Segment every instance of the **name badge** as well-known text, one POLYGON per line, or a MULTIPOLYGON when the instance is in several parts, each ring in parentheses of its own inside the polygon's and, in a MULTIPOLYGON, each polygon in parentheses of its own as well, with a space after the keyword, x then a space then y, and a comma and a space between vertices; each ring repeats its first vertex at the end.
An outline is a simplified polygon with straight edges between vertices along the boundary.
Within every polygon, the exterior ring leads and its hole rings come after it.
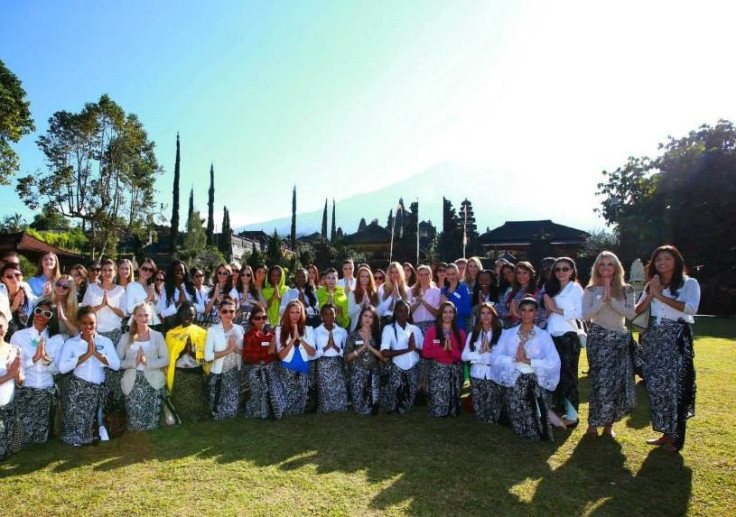
POLYGON ((433 342, 435 344, 439 344, 442 342, 438 339, 434 339, 433 342))
POLYGON ((104 349, 104 346, 102 345, 95 344, 95 349, 96 351, 100 351, 104 349))
POLYGON ((460 299, 461 297, 460 293, 456 292, 451 295, 455 298, 460 299))
POLYGON ((267 341, 265 342, 261 342, 261 346, 264 347, 268 347, 270 344, 271 343, 267 341))
POLYGON ((362 345, 364 344, 364 340, 356 340, 355 343, 357 345, 362 345))

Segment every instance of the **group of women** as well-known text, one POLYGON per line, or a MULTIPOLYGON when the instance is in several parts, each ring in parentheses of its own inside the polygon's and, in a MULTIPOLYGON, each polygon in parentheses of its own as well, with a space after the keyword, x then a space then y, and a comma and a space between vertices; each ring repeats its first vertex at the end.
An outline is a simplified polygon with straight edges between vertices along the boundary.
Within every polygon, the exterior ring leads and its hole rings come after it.
POLYGON ((160 423, 244 417, 277 419, 310 411, 333 412, 352 410, 361 415, 374 415, 380 410, 404 415, 413 408, 418 391, 427 393, 429 416, 442 417, 459 415, 465 365, 469 366, 473 413, 484 422, 509 424, 517 433, 531 439, 551 439, 553 427, 576 427, 579 419, 578 363, 581 346, 587 346, 591 390, 587 434, 616 436, 612 426, 635 406, 634 363, 640 360, 650 400, 653 427, 663 435, 648 442, 668 450, 682 449, 686 419, 694 413, 695 384, 691 327, 699 302, 699 285, 687 273, 681 253, 670 245, 654 251, 647 270, 648 282, 638 302, 616 255, 602 251, 593 266, 587 288, 579 286, 575 261, 568 257, 544 259, 537 272, 530 262, 497 261, 493 269, 485 269, 478 257, 434 266, 391 263, 385 271, 347 260, 342 265, 342 279, 332 267, 321 274, 315 266, 294 271, 294 288, 286 287, 286 272, 280 266, 218 264, 208 285, 203 271, 174 260, 164 273, 147 257, 137 268, 128 260, 72 266, 69 276, 61 274, 57 257, 50 253, 41 258, 38 275, 25 284, 16 255, 4 256, 0 277, 0 458, 29 443, 45 442, 55 431, 66 444, 81 445, 106 438, 105 423, 111 414, 124 411, 128 431, 154 430, 160 423), (639 315, 647 321, 637 347, 625 323, 639 315), (586 338, 581 320, 590 323, 586 338))

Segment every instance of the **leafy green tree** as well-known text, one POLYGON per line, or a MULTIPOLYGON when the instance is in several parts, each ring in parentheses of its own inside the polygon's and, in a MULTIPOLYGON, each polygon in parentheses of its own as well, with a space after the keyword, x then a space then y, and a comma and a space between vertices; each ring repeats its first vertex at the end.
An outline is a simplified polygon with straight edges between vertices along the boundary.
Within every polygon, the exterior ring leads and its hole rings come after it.
POLYGON ((50 230, 58 230, 65 231, 70 229, 70 225, 69 220, 57 212, 49 209, 45 209, 40 213, 35 215, 33 221, 29 226, 34 229, 39 231, 50 230))
POLYGON ((28 226, 26 221, 22 214, 18 213, 13 214, 8 216, 5 216, 0 224, 0 232, 5 233, 17 233, 25 230, 28 226))
POLYGON ((8 185, 13 174, 19 170, 19 158, 9 143, 18 143, 22 136, 29 134, 36 130, 29 108, 30 103, 25 100, 26 94, 19 79, 5 65, 0 59, 0 185, 8 185))
POLYGON ((97 103, 87 103, 79 114, 60 110, 51 116, 47 133, 38 139, 38 145, 46 157, 46 171, 18 179, 16 189, 22 200, 31 209, 45 208, 81 222, 82 230, 91 232, 92 255, 114 255, 120 234, 128 230, 138 234, 145 234, 152 224, 156 205, 154 198, 156 176, 162 172, 155 155, 155 144, 150 140, 142 124, 135 114, 128 114, 107 95, 103 95, 97 103))

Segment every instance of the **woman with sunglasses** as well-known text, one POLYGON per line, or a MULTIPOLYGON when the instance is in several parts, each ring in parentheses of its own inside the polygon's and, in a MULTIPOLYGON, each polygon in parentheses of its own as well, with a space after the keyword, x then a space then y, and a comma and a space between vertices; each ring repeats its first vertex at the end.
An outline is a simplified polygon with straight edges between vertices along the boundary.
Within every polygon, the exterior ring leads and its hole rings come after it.
POLYGON ((252 307, 249 317, 249 329, 244 336, 243 359, 247 373, 247 383, 250 393, 245 409, 245 418, 281 419, 287 406, 287 396, 284 385, 279 374, 277 361, 275 336, 274 331, 265 327, 267 318, 265 310, 257 304, 252 307))
POLYGON ((436 417, 458 416, 460 412, 460 399, 463 381, 463 366, 461 360, 462 352, 466 337, 464 331, 458 328, 457 319, 457 309, 452 302, 444 301, 439 308, 435 324, 428 329, 425 337, 421 356, 430 361, 428 380, 428 393, 429 397, 428 412, 429 416, 436 417))
POLYGON ((440 262, 434 266, 433 279, 434 283, 437 288, 442 289, 446 284, 446 272, 447 262, 440 262))
POLYGON ((295 271, 295 287, 287 290, 282 297, 278 316, 282 316, 288 303, 295 300, 299 300, 304 306, 306 310, 307 324, 312 327, 315 328, 321 324, 321 320, 319 314, 318 299, 314 288, 308 281, 308 270, 300 268, 295 271))
MULTIPOLYGON (((109 339, 113 344, 117 344, 122 335, 121 326, 122 320, 125 316, 126 307, 125 288, 114 283, 116 268, 115 263, 109 259, 101 260, 102 271, 100 284, 88 285, 82 305, 89 307, 95 312, 95 332, 109 339)), ((104 408, 106 414, 110 415, 124 409, 124 398, 121 388, 121 373, 115 368, 104 370, 106 392, 104 408)))
POLYGON ((545 287, 544 304, 548 314, 547 329, 553 340, 561 361, 560 381, 555 391, 555 399, 558 411, 562 411, 564 415, 563 421, 566 426, 574 428, 578 423, 579 394, 578 383, 578 368, 580 352, 580 344, 576 320, 582 318, 582 308, 583 290, 577 281, 577 272, 575 262, 570 257, 560 257, 553 263, 553 275, 545 287))
MULTIPOLYGON (((501 334, 501 327, 494 305, 487 300, 477 306, 479 310, 472 332, 468 334, 461 358, 465 362, 470 363, 470 376, 473 411, 476 418, 487 423, 498 423, 505 400, 504 396, 505 388, 491 380, 490 370, 491 364, 490 359, 493 349, 498 342, 501 334)), ((478 280, 482 281, 483 273, 479 273, 478 280)), ((491 269, 483 272, 492 273, 491 269)))
POLYGON ((124 288, 125 288, 135 280, 133 266, 132 262, 128 259, 122 259, 118 261, 117 268, 117 272, 115 280, 116 283, 124 288))
POLYGON ((164 335, 148 326, 153 316, 150 303, 144 301, 135 306, 132 311, 132 319, 128 333, 124 334, 117 346, 117 351, 123 372, 121 383, 121 388, 125 398, 125 406, 127 417, 127 430, 132 432, 152 430, 158 428, 161 412, 162 403, 165 393, 166 376, 164 372, 170 361, 164 335))
POLYGON ((598 436, 598 427, 604 427, 604 435, 614 438, 613 424, 627 415, 634 409, 636 402, 634 367, 630 350, 631 336, 626 327, 626 319, 633 319, 635 315, 635 298, 633 288, 624 282, 624 270, 616 255, 608 251, 603 251, 597 257, 592 267, 590 281, 584 292, 582 307, 583 319, 590 322, 586 348, 589 367, 589 377, 590 385, 588 427, 586 434, 592 436, 598 436))
POLYGON ((81 303, 82 300, 87 287, 87 283, 88 271, 83 265, 79 264, 75 264, 70 270, 70 274, 73 278, 76 286, 76 290, 77 304, 81 303))
POLYGON ((233 323, 237 309, 235 299, 225 296, 219 303, 218 313, 221 322, 208 328, 205 346, 205 360, 211 363, 210 372, 207 378, 207 386, 208 404, 211 415, 216 420, 233 418, 237 415, 240 399, 242 374, 241 372, 244 331, 241 326, 233 323))
POLYGON ((465 330, 466 320, 470 317, 472 310, 472 305, 469 292, 466 286, 460 282, 459 270, 456 264, 449 264, 446 269, 447 277, 446 286, 441 289, 442 301, 451 301, 457 310, 457 325, 460 330, 465 330))
POLYGON ((314 335, 314 329, 306 325, 306 317, 303 305, 298 301, 292 301, 287 306, 280 321, 280 325, 276 329, 274 340, 276 345, 276 351, 280 360, 281 374, 286 389, 287 403, 284 414, 288 416, 300 415, 305 412, 309 393, 309 361, 316 355, 314 335))
POLYGON ((60 333, 69 336, 76 334, 78 330, 75 324, 77 311, 79 306, 76 290, 76 283, 71 275, 62 275, 54 282, 54 289, 50 297, 51 301, 56 305, 56 321, 58 325, 60 333))
POLYGON ((385 359, 390 360, 388 385, 384 393, 384 409, 389 413, 407 414, 413 408, 417 388, 419 355, 416 351, 422 349, 423 337, 420 329, 408 322, 410 311, 409 304, 402 300, 398 300, 394 308, 392 322, 383 329, 381 340, 381 354, 385 359))
MULTIPOLYGON (((118 354, 111 340, 97 332, 97 315, 93 307, 85 306, 80 308, 77 314, 77 323, 80 333, 65 342, 58 363, 60 374, 74 372, 63 395, 65 399, 62 404, 63 412, 62 432, 60 438, 62 442, 78 446, 93 443, 93 425, 104 396, 105 370, 116 370, 120 367, 118 354)), ((112 279, 112 271, 108 276, 112 279)))
POLYGON ((55 280, 59 277, 61 273, 59 261, 57 255, 52 252, 47 252, 42 255, 38 262, 38 267, 39 275, 30 279, 29 284, 33 292, 34 296, 38 297, 43 296, 47 296, 51 294, 55 280))
POLYGON ((234 282, 232 270, 226 262, 218 264, 212 276, 212 288, 209 289, 205 297, 205 320, 208 325, 220 324, 219 306, 226 297, 231 299, 231 302, 237 303, 238 293, 234 286, 234 282))
POLYGON ((380 269, 376 269, 374 273, 373 271, 373 276, 376 289, 379 290, 380 288, 385 282, 386 275, 384 270, 380 269))
POLYGON ((0 270, 0 277, 7 293, 10 307, 10 320, 8 320, 6 330, 7 334, 5 338, 10 339, 15 331, 26 327, 36 298, 31 290, 23 280, 23 275, 18 264, 6 263, 0 270))
POLYGON ((701 291, 697 280, 690 277, 681 252, 673 245, 663 245, 654 251, 646 267, 648 283, 636 306, 637 315, 650 309, 649 324, 640 337, 643 350, 643 370, 649 402, 653 430, 663 433, 659 437, 646 440, 649 445, 661 446, 664 451, 673 452, 681 450, 684 446, 687 420, 695 415, 695 377, 692 326, 700 303, 701 291))
POLYGON ((19 445, 14 443, 16 435, 17 407, 15 396, 16 388, 24 384, 24 369, 21 350, 19 346, 8 343, 5 339, 8 327, 8 322, 5 314, 0 312, 0 461, 4 461, 11 452, 15 452, 19 445))
POLYGON ((138 277, 136 281, 129 283, 126 289, 126 312, 131 315, 128 325, 132 325, 135 319, 134 314, 134 309, 139 305, 143 303, 149 306, 149 310, 150 320, 147 324, 154 330, 160 331, 161 321, 155 310, 158 300, 153 281, 154 276, 158 273, 158 269, 154 261, 150 258, 146 256, 138 269, 138 277))
POLYGON ((353 406, 356 414, 364 416, 376 415, 379 409, 380 397, 380 375, 381 365, 388 361, 381 355, 380 346, 381 342, 380 319, 375 308, 369 305, 363 308, 356 318, 358 325, 349 335, 345 348, 344 357, 351 367, 349 379, 351 389, 353 406))
POLYGON ((489 358, 491 379, 499 385, 505 387, 506 412, 512 428, 515 432, 525 438, 535 440, 552 440, 552 425, 565 428, 563 424, 550 409, 551 393, 556 387, 560 376, 560 359, 550 335, 533 324, 537 315, 538 302, 534 298, 529 297, 523 299, 519 305, 521 323, 516 327, 504 330, 497 344, 492 350, 489 358))
POLYGON ((167 386, 174 406, 182 421, 192 422, 207 419, 207 412, 204 385, 205 375, 209 373, 209 367, 205 360, 204 355, 207 331, 201 327, 195 324, 197 311, 195 306, 190 302, 184 302, 179 307, 175 320, 175 326, 166 333, 166 342, 169 353, 169 364, 167 372, 167 386))
POLYGON ((11 339, 11 343, 20 347, 26 380, 24 386, 17 390, 15 398, 17 403, 18 419, 23 429, 22 438, 23 447, 32 443, 45 443, 49 437, 56 402, 54 376, 58 371, 55 361, 59 356, 64 342, 64 336, 60 334, 56 314, 57 310, 53 302, 42 298, 34 310, 32 324, 28 328, 17 331, 11 339))
POLYGON ((250 327, 250 314, 254 309, 255 305, 259 305, 259 293, 255 285, 253 269, 248 265, 244 265, 240 270, 235 282, 235 289, 237 293, 238 307, 238 311, 235 322, 243 326, 246 333, 250 327))

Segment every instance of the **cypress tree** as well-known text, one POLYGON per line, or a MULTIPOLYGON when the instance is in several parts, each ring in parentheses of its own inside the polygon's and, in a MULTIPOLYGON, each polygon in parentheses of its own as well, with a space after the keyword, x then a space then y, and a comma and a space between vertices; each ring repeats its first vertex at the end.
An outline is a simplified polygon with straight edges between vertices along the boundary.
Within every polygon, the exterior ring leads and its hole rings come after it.
POLYGON ((223 212, 222 231, 222 238, 220 242, 220 248, 227 261, 230 261, 232 258, 232 232, 230 224, 229 211, 225 205, 223 212))
POLYGON ((178 251, 179 221, 179 194, 180 172, 180 143, 179 134, 177 131, 176 148, 176 153, 174 173, 173 196, 173 201, 171 223, 169 248, 171 255, 175 257, 178 251))
POLYGON ((327 224, 328 218, 327 214, 328 206, 328 202, 326 198, 323 214, 321 228, 321 234, 322 240, 327 240, 327 224))
POLYGON ((207 245, 214 245, 214 196, 215 192, 214 183, 214 167, 211 163, 210 176, 210 185, 208 193, 209 194, 208 203, 208 219, 206 231, 207 245))
POLYGON ((291 226, 290 243, 292 251, 296 252, 296 210, 297 206, 296 201, 296 188, 295 184, 293 188, 292 201, 292 217, 291 226))
POLYGON ((336 231, 335 210, 335 201, 333 197, 332 212, 332 219, 331 232, 331 236, 330 238, 331 242, 335 242, 335 241, 337 237, 336 231))
POLYGON ((190 191, 189 201, 189 205, 187 221, 189 221, 191 218, 194 211, 193 192, 193 186, 190 191))

